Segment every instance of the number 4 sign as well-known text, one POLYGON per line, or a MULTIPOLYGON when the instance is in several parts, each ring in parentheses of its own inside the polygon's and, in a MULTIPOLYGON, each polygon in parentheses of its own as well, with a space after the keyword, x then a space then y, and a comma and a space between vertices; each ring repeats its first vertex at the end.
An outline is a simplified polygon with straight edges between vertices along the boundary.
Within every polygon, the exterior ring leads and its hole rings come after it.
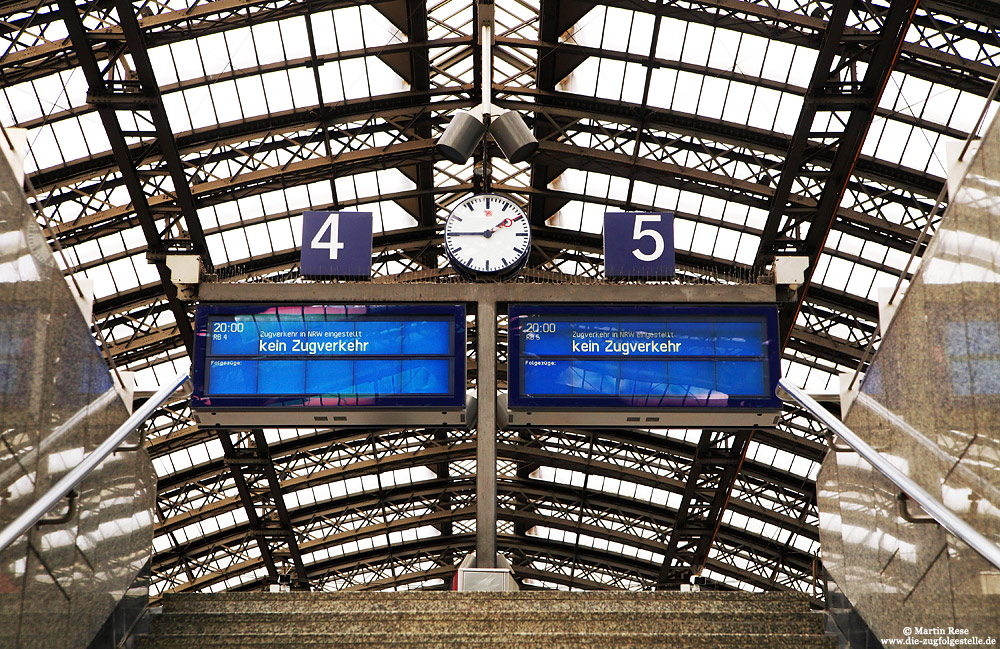
POLYGON ((673 236, 673 214, 668 212, 658 213, 624 212, 605 214, 604 226, 605 277, 643 278, 665 278, 675 275, 675 260, 673 236))
POLYGON ((339 277, 371 277, 372 237, 372 212, 329 212, 307 211, 303 213, 302 228, 301 271, 302 276, 339 277))

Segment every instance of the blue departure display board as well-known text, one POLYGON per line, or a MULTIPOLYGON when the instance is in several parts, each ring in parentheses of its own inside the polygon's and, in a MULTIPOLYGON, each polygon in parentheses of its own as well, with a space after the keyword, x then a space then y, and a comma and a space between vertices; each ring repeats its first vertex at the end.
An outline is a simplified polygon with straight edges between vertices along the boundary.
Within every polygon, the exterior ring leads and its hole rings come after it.
POLYGON ((465 309, 462 305, 203 305, 197 311, 192 407, 196 409, 311 408, 460 407, 465 405, 465 309))
POLYGON ((702 306, 510 305, 509 404, 511 408, 727 408, 780 409, 781 404, 775 394, 779 371, 779 346, 777 342, 777 311, 775 306, 702 306))

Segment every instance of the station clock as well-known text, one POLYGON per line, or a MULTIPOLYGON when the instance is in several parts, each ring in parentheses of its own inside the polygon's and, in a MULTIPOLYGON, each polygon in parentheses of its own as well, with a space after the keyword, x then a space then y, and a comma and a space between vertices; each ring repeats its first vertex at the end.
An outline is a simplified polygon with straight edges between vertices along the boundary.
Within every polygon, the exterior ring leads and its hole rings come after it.
POLYGON ((530 227, 526 214, 517 203, 508 197, 496 194, 477 194, 463 199, 454 207, 446 220, 444 234, 445 250, 450 262, 459 274, 474 280, 485 281, 506 279, 516 274, 527 263, 530 247, 530 227))

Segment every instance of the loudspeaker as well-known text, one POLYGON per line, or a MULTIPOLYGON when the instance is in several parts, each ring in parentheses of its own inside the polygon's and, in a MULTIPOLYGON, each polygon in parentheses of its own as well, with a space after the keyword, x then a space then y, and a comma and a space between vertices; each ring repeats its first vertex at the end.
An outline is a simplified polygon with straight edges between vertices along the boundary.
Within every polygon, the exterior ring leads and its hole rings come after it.
POLYGON ((510 162, 515 163, 523 161, 530 157, 537 149, 539 144, 519 114, 515 111, 508 111, 491 122, 490 133, 510 162))
POLYGON ((455 114, 437 143, 437 148, 446 159, 457 164, 464 164, 475 150, 485 132, 486 128, 482 121, 465 112, 455 114))

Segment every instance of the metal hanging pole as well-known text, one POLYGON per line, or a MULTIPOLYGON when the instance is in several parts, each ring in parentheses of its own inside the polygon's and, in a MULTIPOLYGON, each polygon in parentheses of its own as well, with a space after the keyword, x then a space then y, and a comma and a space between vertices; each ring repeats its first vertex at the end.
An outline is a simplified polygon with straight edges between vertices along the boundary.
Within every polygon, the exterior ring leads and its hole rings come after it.
POLYGON ((476 568, 496 568, 496 553, 497 549, 496 532, 497 513, 496 448, 497 433, 496 428, 496 335, 497 307, 491 291, 478 299, 476 327, 477 333, 477 387, 479 407, 476 428, 477 432, 476 529, 476 568))
POLYGON ((482 121, 485 128, 481 141, 483 192, 488 194, 491 190, 492 167, 488 152, 488 136, 492 115, 493 56, 492 51, 494 24, 494 7, 492 2, 481 2, 478 6, 478 12, 481 28, 481 101, 482 121))
POLYGON ((494 7, 492 2, 480 2, 478 8, 479 17, 481 28, 482 98, 482 109, 484 119, 492 114, 492 107, 493 55, 492 57, 494 7))
MULTIPOLYGON (((478 394, 477 453, 477 485, 476 568, 496 568, 497 541, 496 537, 497 515, 496 445, 497 441, 496 418, 496 337, 497 305, 492 291, 483 291, 477 302, 477 390, 478 394)), ((482 120, 488 130, 492 109, 492 78, 493 2, 478 3, 478 15, 481 28, 482 90, 482 120)), ((483 162, 483 191, 490 192, 492 171, 488 154, 486 133, 481 142, 483 162)))

